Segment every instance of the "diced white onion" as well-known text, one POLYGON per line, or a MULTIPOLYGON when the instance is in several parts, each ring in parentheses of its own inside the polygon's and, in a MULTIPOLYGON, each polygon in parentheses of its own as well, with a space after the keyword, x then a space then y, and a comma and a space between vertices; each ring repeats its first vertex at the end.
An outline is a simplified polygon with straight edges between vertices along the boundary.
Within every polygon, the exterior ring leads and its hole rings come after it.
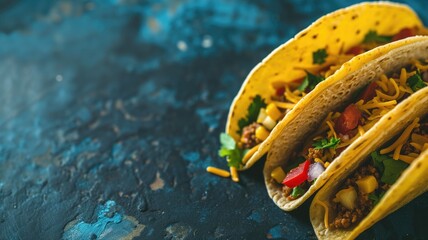
POLYGON ((308 181, 312 181, 316 178, 317 178, 323 173, 325 169, 323 165, 321 163, 317 162, 315 163, 314 163, 309 166, 308 175, 308 181))
POLYGON ((262 124, 269 130, 272 130, 275 126, 277 122, 272 119, 271 117, 267 116, 266 117, 264 120, 262 124))
POLYGON ((259 114, 257 118, 257 123, 263 123, 263 122, 265 119, 267 115, 265 109, 263 108, 261 108, 259 112, 259 114))

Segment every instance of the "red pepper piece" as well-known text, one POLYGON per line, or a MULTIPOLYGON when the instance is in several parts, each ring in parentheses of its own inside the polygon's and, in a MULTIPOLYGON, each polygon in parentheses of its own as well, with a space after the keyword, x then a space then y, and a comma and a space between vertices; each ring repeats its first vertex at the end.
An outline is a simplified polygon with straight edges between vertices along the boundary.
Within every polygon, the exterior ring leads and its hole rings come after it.
POLYGON ((353 104, 350 104, 344 111, 336 121, 335 128, 335 129, 338 133, 345 134, 354 129, 358 126, 359 121, 361 117, 361 113, 359 109, 353 104))
POLYGON ((410 28, 404 28, 400 30, 397 34, 393 36, 392 41, 395 41, 400 40, 405 38, 410 37, 415 35, 415 33, 414 29, 410 28))
POLYGON ((360 54, 364 52, 364 49, 360 46, 355 46, 351 48, 344 54, 350 54, 355 56, 360 54))
POLYGON ((286 176, 282 183, 283 184, 290 188, 293 188, 301 184, 305 181, 306 181, 308 177, 308 173, 310 162, 310 160, 306 160, 306 161, 300 164, 299 165, 299 166, 295 168, 290 170, 290 171, 286 176))
POLYGON ((364 102, 368 102, 369 101, 375 97, 376 93, 375 91, 378 85, 374 82, 371 82, 366 88, 363 92, 360 97, 360 99, 364 100, 364 102))

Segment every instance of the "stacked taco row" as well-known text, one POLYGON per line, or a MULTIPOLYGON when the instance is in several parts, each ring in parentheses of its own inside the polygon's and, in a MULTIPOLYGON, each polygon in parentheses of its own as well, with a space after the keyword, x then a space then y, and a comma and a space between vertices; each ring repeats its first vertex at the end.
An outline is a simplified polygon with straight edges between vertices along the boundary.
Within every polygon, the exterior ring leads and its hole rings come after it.
MULTIPOLYGON (((267 153, 267 158, 263 172, 268 193, 278 207, 286 211, 294 210, 318 190, 310 209, 310 218, 319 239, 353 238, 382 218, 425 191, 427 184, 414 184, 418 182, 426 183, 428 179, 423 173, 427 171, 428 163, 428 42, 427 31, 416 14, 408 6, 387 2, 358 4, 329 14, 321 18, 274 51, 252 70, 232 104, 226 126, 226 132, 221 135, 221 148, 218 155, 226 157, 233 181, 239 181, 236 170, 245 170, 267 153)), ((230 176, 223 171, 223 176, 230 176)))

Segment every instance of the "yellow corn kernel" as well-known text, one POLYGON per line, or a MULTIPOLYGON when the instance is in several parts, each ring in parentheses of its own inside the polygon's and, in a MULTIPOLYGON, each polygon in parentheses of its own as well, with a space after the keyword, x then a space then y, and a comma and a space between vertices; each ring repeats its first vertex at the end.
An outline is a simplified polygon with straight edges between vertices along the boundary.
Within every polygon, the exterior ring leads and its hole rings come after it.
POLYGON ((371 176, 367 176, 361 179, 356 181, 356 183, 358 186, 360 192, 369 194, 378 188, 378 183, 375 177, 370 175, 371 176))
POLYGON ((280 167, 278 167, 274 169, 271 173, 271 177, 277 182, 281 184, 284 179, 286 175, 282 168, 280 167))
POLYGON ((280 118, 282 114, 281 113, 277 107, 274 103, 270 103, 266 108, 266 114, 272 118, 272 120, 276 121, 280 118))
POLYGON ((326 168, 330 165, 330 162, 325 162, 324 165, 325 169, 326 168))
POLYGON ((270 132, 266 130, 263 126, 259 126, 256 130, 255 134, 256 136, 256 138, 261 139, 259 140, 263 141, 269 136, 270 132))

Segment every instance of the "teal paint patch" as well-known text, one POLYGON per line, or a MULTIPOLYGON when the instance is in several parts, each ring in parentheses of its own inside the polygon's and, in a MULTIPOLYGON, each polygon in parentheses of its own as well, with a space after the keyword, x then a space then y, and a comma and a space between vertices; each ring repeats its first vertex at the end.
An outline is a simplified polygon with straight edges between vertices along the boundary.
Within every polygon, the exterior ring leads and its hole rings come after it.
POLYGON ((115 202, 110 200, 105 203, 105 205, 101 205, 98 209, 98 215, 97 220, 93 223, 88 223, 81 221, 77 223, 74 221, 68 224, 63 235, 62 239, 67 240, 94 239, 103 239, 107 240, 120 239, 129 236, 139 236, 137 234, 141 233, 144 227, 135 222, 131 219, 124 217, 122 209, 115 202))
POLYGON ((251 215, 248 216, 247 219, 254 221, 258 223, 261 223, 262 221, 262 217, 260 213, 261 212, 255 211, 257 210, 253 210, 251 214, 251 215))
POLYGON ((186 152, 188 151, 184 152, 183 152, 180 154, 186 161, 193 162, 200 160, 200 155, 198 152, 190 151, 186 152))
POLYGON ((283 229, 282 226, 278 225, 274 227, 269 230, 267 234, 269 239, 276 239, 284 237, 284 233, 285 234, 283 229))

